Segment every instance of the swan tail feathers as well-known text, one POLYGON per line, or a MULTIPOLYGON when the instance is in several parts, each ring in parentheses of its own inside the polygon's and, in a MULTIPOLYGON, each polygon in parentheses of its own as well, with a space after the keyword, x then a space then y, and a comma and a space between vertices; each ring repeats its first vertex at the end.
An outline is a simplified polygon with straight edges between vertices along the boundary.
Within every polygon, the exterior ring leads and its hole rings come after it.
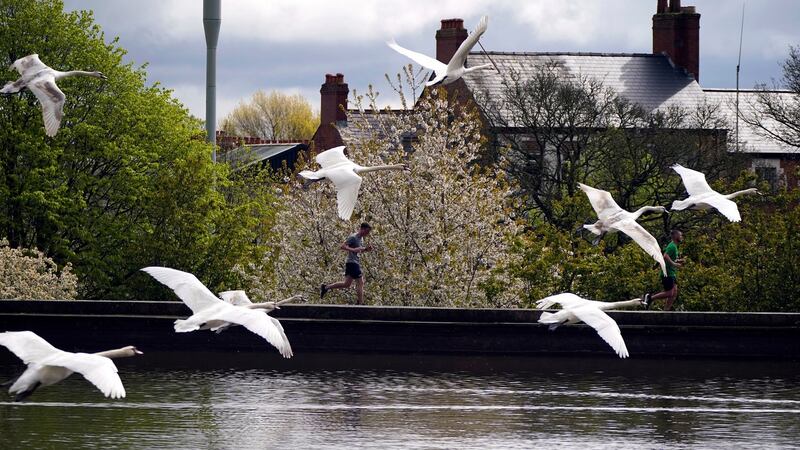
POLYGON ((34 391, 42 384, 39 382, 34 383, 30 388, 23 391, 17 392, 17 393, 14 399, 15 402, 19 402, 24 400, 34 393, 34 391))
POLYGON ((16 93, 22 90, 27 84, 21 79, 15 81, 10 81, 5 84, 1 90, 0 88, 0 93, 5 94, 11 94, 16 93))
POLYGON ((542 312, 538 320, 539 324, 540 323, 548 324, 559 323, 559 319, 557 317, 556 318, 554 313, 546 312, 542 312))
POLYGON ((672 205, 671 209, 674 210, 684 210, 690 208, 693 204, 692 202, 685 200, 675 200, 672 205))
POLYGON ((187 320, 179 320, 181 319, 175 321, 174 328, 176 332, 189 332, 197 330, 200 328, 197 324, 191 323, 187 320))
POLYGON ((602 234, 602 232, 593 224, 589 225, 583 225, 583 228, 591 232, 596 235, 601 236, 602 234))
POLYGON ((324 178, 320 176, 315 172, 308 170, 304 170, 300 172, 299 171, 299 175, 304 178, 311 180, 317 180, 322 178, 324 178))

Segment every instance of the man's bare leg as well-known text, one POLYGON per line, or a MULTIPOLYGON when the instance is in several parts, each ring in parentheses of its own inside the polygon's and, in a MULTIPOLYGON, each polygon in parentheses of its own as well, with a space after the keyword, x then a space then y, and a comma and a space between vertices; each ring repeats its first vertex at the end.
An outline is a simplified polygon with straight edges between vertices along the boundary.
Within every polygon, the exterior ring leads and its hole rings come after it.
POLYGON ((352 277, 348 276, 346 276, 344 281, 339 282, 328 285, 326 285, 326 289, 328 290, 337 289, 345 289, 350 287, 352 283, 353 279, 352 277))
POLYGON ((363 276, 360 278, 355 280, 356 284, 357 302, 358 306, 363 304, 363 294, 364 282, 364 278, 363 276))

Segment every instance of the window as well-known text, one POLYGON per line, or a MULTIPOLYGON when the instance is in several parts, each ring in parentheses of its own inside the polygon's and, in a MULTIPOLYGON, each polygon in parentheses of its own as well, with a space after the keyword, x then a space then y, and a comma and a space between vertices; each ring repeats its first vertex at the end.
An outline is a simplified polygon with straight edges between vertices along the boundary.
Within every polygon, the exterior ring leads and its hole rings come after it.
POLYGON ((774 167, 756 167, 755 172, 759 179, 766 181, 769 183, 771 190, 776 190, 778 186, 778 182, 777 169, 774 167))

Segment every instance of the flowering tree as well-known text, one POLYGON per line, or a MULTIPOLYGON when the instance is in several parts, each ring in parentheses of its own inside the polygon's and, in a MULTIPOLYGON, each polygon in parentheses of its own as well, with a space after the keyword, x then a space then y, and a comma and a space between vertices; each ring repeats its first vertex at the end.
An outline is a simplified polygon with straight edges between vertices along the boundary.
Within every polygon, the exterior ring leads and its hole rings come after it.
POLYGON ((3 239, 0 242, 0 298, 5 299, 74 299, 77 291, 77 277, 71 271, 71 266, 68 264, 59 271, 55 262, 37 250, 28 250, 17 248, 9 248, 7 240, 3 239))
MULTIPOLYGON (((350 222, 337 218, 335 192, 330 182, 316 183, 306 191, 295 184, 285 187, 285 208, 277 218, 275 253, 265 260, 274 265, 275 271, 259 280, 256 295, 286 295, 302 290, 311 295, 318 295, 320 283, 342 279, 345 254, 339 248, 349 233, 353 233, 361 221, 369 221, 374 230, 367 240, 376 250, 362 255, 362 266, 367 281, 366 302, 376 304, 447 306, 508 306, 516 297, 512 289, 505 290, 506 296, 487 297, 483 287, 493 268, 506 258, 509 238, 518 230, 511 213, 510 190, 502 171, 474 164, 481 151, 482 139, 479 121, 475 112, 453 107, 441 90, 421 99, 413 108, 399 112, 379 111, 375 104, 376 94, 370 90, 366 97, 369 107, 364 110, 364 96, 355 96, 360 112, 350 120, 363 129, 359 135, 366 136, 347 148, 348 155, 361 165, 407 163, 411 172, 386 172, 365 175, 356 209, 350 222)), ((325 301, 343 302, 353 295, 352 291, 334 291, 327 295, 325 301)))

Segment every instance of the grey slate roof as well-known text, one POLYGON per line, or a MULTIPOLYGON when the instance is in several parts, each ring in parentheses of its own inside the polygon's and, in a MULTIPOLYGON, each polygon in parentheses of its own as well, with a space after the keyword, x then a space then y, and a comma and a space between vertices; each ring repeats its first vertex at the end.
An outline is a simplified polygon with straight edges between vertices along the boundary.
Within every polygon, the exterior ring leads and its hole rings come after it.
POLYGON ((283 143, 279 144, 263 144, 245 145, 231 150, 220 156, 223 161, 228 162, 234 167, 243 167, 272 158, 296 147, 302 143, 283 143))
MULTIPOLYGON (((513 72, 518 73, 523 79, 532 77, 538 66, 555 63, 566 79, 576 79, 582 76, 596 79, 619 94, 649 111, 676 106, 692 109, 704 103, 719 104, 728 124, 735 124, 734 90, 703 89, 685 70, 674 66, 668 56, 660 54, 578 53, 535 53, 495 52, 471 52, 465 67, 469 67, 494 62, 502 73, 492 69, 465 74, 463 78, 469 90, 475 93, 483 93, 497 99, 503 94, 503 77, 513 72)), ((785 153, 798 151, 759 134, 740 120, 740 138, 747 145, 742 145, 741 150, 748 153, 785 153)), ((755 93, 751 91, 740 91, 740 108, 752 108, 755 93)), ((509 123, 514 123, 507 111, 501 111, 509 123)), ((784 91, 781 95, 795 95, 784 91)))
POLYGON ((489 57, 496 64, 502 73, 492 70, 476 71, 465 75, 464 79, 469 89, 474 92, 484 92, 493 97, 502 95, 503 77, 515 71, 524 79, 532 77, 538 67, 556 63, 566 79, 576 79, 582 76, 597 80, 633 102, 637 103, 649 111, 673 105, 682 105, 695 104, 703 95, 701 87, 685 70, 674 67, 667 56, 650 54, 578 53, 527 53, 489 52, 487 57, 485 53, 472 52, 468 58, 466 67, 490 63, 489 57))
MULTIPOLYGON (((747 153, 779 154, 798 153, 800 149, 789 146, 778 141, 764 136, 754 128, 740 119, 739 126, 740 150, 747 153)), ((735 127, 736 111, 735 101, 736 91, 731 89, 704 89, 705 96, 710 103, 719 104, 722 112, 729 123, 735 127)), ((740 90, 739 99, 739 111, 747 117, 752 117, 756 110, 757 91, 749 90, 740 90)), ((775 120, 764 120, 765 125, 779 132, 781 125, 775 120)), ((796 94, 787 91, 773 93, 782 97, 789 102, 796 94)), ((733 136, 735 132, 732 128, 729 132, 733 136)))
POLYGON ((361 111, 357 109, 351 109, 347 111, 347 121, 337 122, 336 127, 340 134, 345 146, 351 146, 358 142, 364 142, 373 139, 381 139, 385 138, 387 134, 385 128, 387 124, 385 116, 388 114, 403 114, 404 110, 388 110, 373 111, 369 110, 361 111))

